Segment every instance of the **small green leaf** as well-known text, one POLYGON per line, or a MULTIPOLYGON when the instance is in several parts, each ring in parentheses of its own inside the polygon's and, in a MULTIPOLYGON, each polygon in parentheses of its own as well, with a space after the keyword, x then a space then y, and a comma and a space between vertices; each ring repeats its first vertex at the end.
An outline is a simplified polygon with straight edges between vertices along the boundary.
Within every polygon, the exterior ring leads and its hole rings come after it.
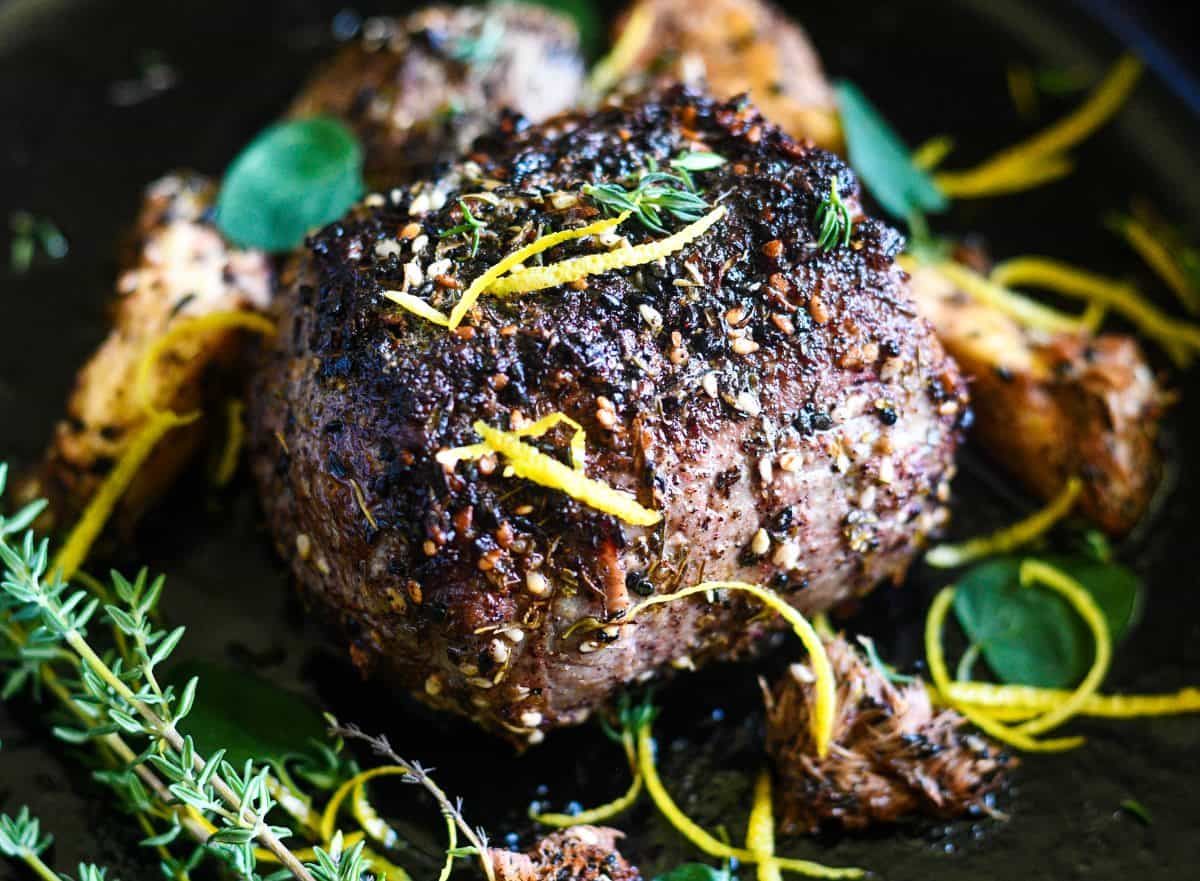
POLYGON ((653 881, 734 881, 727 870, 701 863, 684 863, 669 871, 656 877, 653 881))
MULTIPOLYGON (((956 616, 971 642, 978 645, 990 668, 1001 681, 1050 688, 1070 688, 1083 678, 1093 660, 1093 640, 1087 628, 1067 602, 1058 595, 1036 587, 1022 587, 1019 582, 1020 558, 997 558, 974 567, 959 582, 954 604, 956 616)), ((1081 557, 1052 555, 1039 558, 1067 573, 1089 590, 1106 617, 1114 644, 1123 636, 1135 616, 1139 605, 1140 585, 1136 576, 1124 566, 1081 557)))
POLYGON ((897 219, 907 221, 915 215, 944 211, 949 203, 931 176, 913 163, 910 152, 898 135, 862 92, 853 83, 843 80, 834 85, 850 164, 882 208, 897 219))
POLYGON ((226 759, 235 766, 241 766, 249 760, 259 763, 311 751, 310 739, 323 740, 325 733, 325 723, 320 713, 302 698, 271 683, 242 671, 202 662, 187 662, 172 667, 166 680, 177 686, 194 678, 199 680, 190 712, 181 727, 193 739, 200 754, 208 756, 224 748, 226 759))
POLYGON ((1143 825, 1147 826, 1152 825, 1153 821, 1152 815, 1145 806, 1135 799, 1126 799, 1121 802, 1120 807, 1136 819, 1143 825))
POLYGON ((240 153, 227 170, 216 204, 216 223, 223 233, 237 245, 284 252, 300 244, 309 231, 343 216, 365 190, 362 176, 363 154, 356 137, 345 125, 331 118, 318 117, 277 123, 260 134, 240 153))

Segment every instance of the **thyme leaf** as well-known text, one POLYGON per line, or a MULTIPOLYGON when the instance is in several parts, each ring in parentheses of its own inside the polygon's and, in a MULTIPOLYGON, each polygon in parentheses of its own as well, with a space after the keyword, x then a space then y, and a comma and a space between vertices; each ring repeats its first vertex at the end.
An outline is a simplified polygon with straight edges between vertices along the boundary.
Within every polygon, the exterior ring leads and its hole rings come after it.
POLYGON ((853 226, 853 222, 847 207, 841 198, 838 189, 838 178, 836 174, 831 181, 829 195, 819 204, 816 212, 815 221, 819 230, 817 244, 822 251, 830 251, 837 247, 847 247, 850 242, 853 226))
MULTIPOLYGON (((645 227, 655 233, 663 234, 667 232, 663 219, 664 213, 682 222, 694 223, 712 207, 696 188, 687 165, 695 164, 695 160, 688 160, 686 153, 678 174, 658 170, 655 162, 639 173, 637 183, 632 189, 615 182, 584 185, 582 192, 608 214, 615 215, 628 211, 645 227)), ((701 159, 699 165, 714 168, 726 161, 715 154, 690 154, 718 158, 722 161, 713 166, 712 159, 701 159)))
POLYGON ((464 222, 439 233, 439 238, 447 238, 451 236, 469 232, 471 236, 471 248, 470 255, 473 259, 477 255, 482 230, 488 225, 474 216, 465 202, 459 198, 458 203, 464 217, 464 222))

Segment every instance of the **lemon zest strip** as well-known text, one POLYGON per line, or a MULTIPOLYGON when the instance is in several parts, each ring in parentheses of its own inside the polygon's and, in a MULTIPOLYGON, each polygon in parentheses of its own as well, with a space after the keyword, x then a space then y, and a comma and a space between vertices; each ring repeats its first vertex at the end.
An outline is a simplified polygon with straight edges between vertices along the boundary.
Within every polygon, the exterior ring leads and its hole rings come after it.
POLYGON ((450 318, 444 313, 432 306, 428 302, 406 292, 394 290, 386 290, 381 292, 382 296, 412 313, 431 322, 436 325, 443 327, 449 327, 450 318))
POLYGON ((570 443, 570 456, 573 468, 578 471, 584 469, 586 450, 586 434, 581 424, 561 412, 554 412, 516 430, 512 433, 519 437, 540 437, 559 424, 566 424, 574 429, 570 443))
POLYGON ((1200 348, 1200 325, 1179 320, 1164 313, 1145 299, 1133 285, 1096 274, 1050 258, 1027 256, 1008 260, 996 266, 989 277, 993 283, 1007 285, 1018 284, 1042 287, 1064 295, 1103 303, 1135 324, 1149 337, 1157 341, 1179 366, 1187 366, 1200 348))
POLYGON ((558 828, 567 828, 578 825, 593 825, 606 821, 623 812, 635 803, 641 792, 643 783, 641 774, 635 772, 631 785, 624 794, 605 804, 575 814, 553 813, 531 814, 531 819, 540 824, 558 828))
POLYGON ((811 720, 813 738, 820 758, 827 755, 833 732, 836 702, 836 684, 831 665, 820 637, 805 617, 772 590, 756 584, 734 581, 707 581, 669 594, 654 596, 641 602, 630 610, 626 621, 632 620, 647 609, 657 605, 673 602, 694 595, 719 590, 739 591, 751 594, 780 615, 790 624, 808 652, 815 680, 816 701, 811 720))
POLYGON ((403 776, 408 774, 407 769, 397 765, 382 765, 362 772, 344 782, 334 793, 323 810, 320 823, 320 836, 327 845, 331 843, 335 833, 336 816, 343 801, 358 787, 375 778, 386 776, 403 776))
MULTIPOLYGON (((949 684, 949 697, 954 701, 972 705, 995 714, 999 710, 1024 718, 1047 711, 1061 704, 1070 697, 1071 692, 1057 689, 1047 689, 1024 685, 999 685, 980 682, 954 681, 949 684)), ((1078 710, 1079 715, 1117 719, 1173 715, 1200 712, 1200 688, 1186 687, 1174 693, 1156 694, 1090 694, 1078 710)))
POLYGON ((226 438, 213 478, 213 483, 218 487, 224 487, 228 485, 236 472, 245 438, 245 430, 243 416, 245 407, 243 401, 235 398, 228 401, 226 412, 226 438))
MULTIPOLYGON (((701 851, 711 856, 724 859, 733 859, 752 864, 760 862, 760 856, 751 850, 732 847, 717 839, 697 824, 680 809, 666 790, 658 774, 654 756, 654 743, 652 735, 652 725, 648 723, 638 731, 638 761, 647 791, 661 814, 686 838, 701 851)), ((852 879, 864 877, 862 869, 829 867, 810 861, 771 856, 770 860, 781 869, 813 877, 833 879, 852 879)))
POLYGON ((930 171, 939 165, 953 149, 955 145, 955 141, 951 136, 945 134, 932 137, 917 147, 911 154, 911 160, 914 165, 923 170, 930 171))
POLYGON ((651 5, 638 3, 632 10, 625 25, 610 52, 596 63, 588 78, 588 88, 593 96, 599 98, 609 91, 635 62, 638 56, 651 38, 656 18, 651 5))
POLYGON ((148 415, 165 412, 154 405, 151 381, 154 369, 165 354, 184 338, 216 330, 235 329, 245 329, 269 336, 276 332, 276 327, 270 320, 259 314, 243 311, 222 311, 175 321, 167 331, 153 341, 144 352, 135 370, 135 387, 137 398, 144 412, 148 415))
MULTIPOLYGON (((569 467, 522 441, 520 433, 493 428, 481 421, 475 421, 473 428, 483 439, 483 443, 438 452, 436 460, 445 467, 453 467, 458 461, 491 452, 504 455, 512 474, 542 486, 561 491, 590 507, 616 517, 632 525, 651 526, 661 521, 661 514, 641 506, 632 495, 585 476, 580 467, 569 467)), ((578 425, 563 415, 551 423, 548 416, 525 429, 538 428, 543 433, 553 424, 563 421, 578 425)), ((572 459, 581 463, 583 454, 578 454, 578 444, 572 439, 572 459)))
POLYGON ((932 682, 943 703, 957 710, 978 728, 995 739, 1025 751, 1034 752, 1055 752, 1068 750, 1080 746, 1085 740, 1081 737, 1073 737, 1039 740, 1000 722, 984 711, 950 697, 952 684, 947 670, 941 636, 946 616, 954 598, 955 590, 954 586, 947 586, 936 595, 927 614, 924 637, 926 660, 932 682))
POLYGON ((756 779, 754 790, 754 798, 747 825, 746 840, 746 847, 758 856, 757 875, 758 881, 781 881, 782 876, 778 865, 768 858, 775 856, 775 825, 772 800, 770 772, 763 768, 756 779))
POLYGON ((944 193, 953 198, 975 197, 1027 188, 1045 181, 1044 175, 1040 181, 1036 173, 1022 186, 1018 186, 1024 169, 1033 164, 1034 168, 1044 172, 1046 160, 1053 158, 1084 140, 1118 111, 1141 76, 1143 64, 1132 55, 1123 55, 1078 109, 1032 138, 1006 149, 972 169, 938 174, 935 180, 944 193))
MULTIPOLYGON (((1049 333, 1077 333, 1084 328, 1084 322, 1081 318, 1063 313, 1009 290, 994 278, 987 278, 954 261, 942 261, 931 264, 933 268, 960 290, 979 302, 1004 312, 1024 326, 1049 333)), ((910 259, 905 258, 900 261, 903 268, 913 265, 910 259)))
POLYGON ((181 416, 169 411, 158 411, 138 430, 90 500, 55 559, 52 569, 57 569, 63 579, 70 579, 86 559, 95 541, 109 519, 116 505, 160 440, 172 429, 195 422, 201 414, 197 411, 181 416))
POLYGON ((662 239, 604 253, 578 256, 544 266, 518 270, 489 286, 489 293, 500 296, 531 292, 557 286, 614 270, 649 263, 676 252, 701 236, 726 213, 726 207, 721 204, 698 220, 662 239))
POLYGON ((1188 278, 1172 256, 1166 245, 1152 234, 1145 224, 1134 218, 1122 218, 1115 225, 1116 229, 1129 245, 1147 264, 1172 291, 1187 310, 1194 315, 1200 314, 1200 291, 1188 278))
POLYGON ((1060 492, 1046 506, 1020 521, 996 531, 989 535, 977 537, 958 544, 941 544, 930 550, 925 557, 926 563, 936 568, 955 568, 985 557, 1007 553, 1040 537, 1070 513, 1082 490, 1082 483, 1077 477, 1071 477, 1060 492))
POLYGON ((1111 640, 1106 619, 1087 589, 1058 568, 1034 559, 1027 559, 1021 563, 1019 573, 1020 584, 1027 587, 1036 583, 1049 588, 1065 598, 1090 628, 1095 643, 1093 663, 1084 679, 1065 701, 1040 716, 1017 725, 1016 730, 1029 735, 1044 733, 1060 725, 1077 713, 1091 695, 1095 694, 1107 673, 1111 659, 1111 640))
POLYGON ((617 226, 629 216, 628 210, 614 217, 598 221, 580 228, 565 230, 543 236, 507 255, 474 280, 451 311, 447 325, 450 330, 455 330, 480 296, 492 286, 494 282, 518 264, 561 243, 601 233, 617 226))

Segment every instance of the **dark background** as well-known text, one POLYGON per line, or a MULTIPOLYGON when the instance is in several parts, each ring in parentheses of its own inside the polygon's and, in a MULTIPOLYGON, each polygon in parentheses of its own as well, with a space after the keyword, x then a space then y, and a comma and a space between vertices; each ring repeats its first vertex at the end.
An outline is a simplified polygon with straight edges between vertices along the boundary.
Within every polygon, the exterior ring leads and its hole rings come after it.
MULTIPOLYGON (((0 4, 0 221, 17 208, 53 218, 72 242, 69 256, 15 277, 0 259, 0 456, 20 467, 36 458, 61 407, 76 367, 104 333, 104 310, 116 272, 115 249, 146 182, 177 166, 218 173, 240 146, 282 108, 312 64, 336 48, 329 28, 340 2, 10 0, 0 4), (171 67, 174 85, 135 104, 114 103, 145 70, 149 52, 171 67)), ((952 165, 967 165, 1030 129, 1015 117, 1003 73, 1010 62, 1080 68, 1097 76, 1127 42, 1136 44, 1155 68, 1117 122, 1075 152, 1081 168, 1071 179, 1021 197, 960 205, 935 228, 944 232, 982 231, 996 254, 1048 253, 1157 286, 1101 226, 1103 216, 1138 195, 1200 234, 1200 188, 1193 31, 1179 4, 968 2, 895 1, 887 3, 795 4, 834 75, 850 76, 879 103, 912 143, 945 131, 960 139, 952 165)), ((181 653, 248 668, 374 730, 386 730, 406 754, 435 766, 446 789, 466 796, 469 817, 501 839, 510 831, 528 842, 528 801, 599 803, 625 787, 620 754, 591 727, 562 733, 522 759, 455 720, 431 717, 400 696, 362 686, 304 620, 264 534, 254 496, 243 480, 227 493, 214 493, 197 473, 146 525, 118 563, 170 573, 166 613, 189 628, 181 653)), ((1199 719, 1073 725, 1091 738, 1086 748, 1062 757, 1027 757, 1003 806, 1014 815, 1009 823, 918 824, 873 836, 787 841, 781 850, 838 864, 864 864, 890 879, 1179 879, 1197 877, 1199 719), (1145 827, 1118 808, 1129 797, 1146 804, 1155 822, 1145 827)), ((1147 578, 1145 618, 1117 657, 1108 688, 1157 692, 1200 682, 1200 597, 1197 593, 1197 384, 1194 376, 1175 376, 1183 401, 1171 419, 1172 489, 1168 504, 1120 553, 1147 578)), ((678 680, 662 696, 663 774, 686 810, 708 826, 725 823, 736 839, 744 827, 749 777, 761 762, 761 720, 753 669, 733 666, 678 680)), ((48 738, 41 708, 20 699, 0 708, 0 811, 28 803, 59 839, 50 859, 61 870, 84 858, 110 864, 125 881, 155 878, 157 871, 104 791, 89 781, 75 753, 48 738)), ((888 657, 907 664, 919 656, 919 618, 942 577, 918 570, 903 591, 879 591, 854 626, 876 635, 888 657)), ((956 533, 968 534, 1017 516, 1028 505, 992 467, 969 451, 958 483, 956 533)), ((626 850, 648 876, 694 854, 643 803, 617 823, 631 835, 626 850)), ((419 843, 439 833, 433 808, 404 788, 393 805, 419 843)), ((0 861, 0 879, 27 877, 24 871, 0 861)), ((358 11, 398 10, 405 4, 363 4, 358 11)), ((787 662, 790 646, 763 662, 766 667, 787 662)), ((1071 105, 1047 104, 1041 124, 1071 105)), ((433 875, 420 859, 412 864, 416 879, 433 875)))

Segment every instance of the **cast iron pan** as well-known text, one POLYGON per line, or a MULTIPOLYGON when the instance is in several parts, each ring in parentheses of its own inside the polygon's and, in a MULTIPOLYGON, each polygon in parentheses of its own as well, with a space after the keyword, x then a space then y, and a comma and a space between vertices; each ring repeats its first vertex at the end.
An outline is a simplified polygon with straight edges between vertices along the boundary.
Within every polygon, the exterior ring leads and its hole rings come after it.
MULTIPOLYGON (((104 332, 104 309, 115 275, 114 247, 148 180, 180 165, 218 174, 242 144, 280 111, 313 63, 332 51, 337 0, 107 0, 12 0, 0 6, 0 218, 19 208, 54 218, 70 239, 71 254, 59 262, 40 261, 25 275, 0 274, 0 453, 17 467, 35 459, 65 398, 74 370, 104 332), (138 77, 149 51, 170 65, 178 79, 168 90, 131 105, 113 102, 113 84, 138 77)), ((1079 171, 1066 181, 1018 198, 964 204, 943 221, 946 231, 981 230, 997 254, 1050 253, 1081 259, 1102 272, 1146 274, 1101 226, 1101 219, 1136 195, 1151 199, 1162 212, 1200 231, 1200 182, 1193 153, 1200 140, 1195 88, 1180 61, 1110 2, 1038 4, 1016 0, 896 0, 878 4, 794 3, 833 73, 855 79, 914 142, 944 131, 958 137, 963 161, 981 157, 1022 131, 1005 90, 1004 70, 1011 61, 1101 71, 1130 40, 1155 67, 1117 122, 1078 150, 1079 171)), ((594 726, 559 733, 523 758, 457 720, 430 715, 402 696, 363 685, 296 607, 283 566, 272 555, 248 481, 217 495, 198 473, 146 524, 120 562, 169 573, 166 612, 190 629, 182 650, 194 657, 247 666, 370 730, 387 731, 403 753, 436 768, 443 787, 465 797, 468 815, 500 841, 530 842, 528 804, 542 798, 559 810, 574 799, 592 805, 619 793, 627 779, 620 753, 594 726)), ((782 850, 836 864, 869 866, 888 879, 1179 879, 1198 876, 1200 720, 1193 718, 1078 725, 1089 745, 1060 757, 1026 757, 1001 805, 1013 815, 1009 822, 921 823, 865 836, 786 841, 782 850), (1139 800, 1155 818, 1148 827, 1118 809, 1127 797, 1139 800)), ((1124 690, 1166 690, 1200 682, 1200 592, 1196 591, 1200 426, 1200 375, 1173 377, 1183 400, 1171 417, 1172 494, 1154 520, 1120 550, 1148 581, 1148 599, 1140 625, 1120 650, 1107 686, 1124 690)), ((729 666, 678 679, 658 696, 664 708, 658 727, 664 776, 686 810, 710 828, 723 824, 739 839, 748 807, 748 782, 763 760, 757 673, 788 661, 787 647, 754 667, 729 666)), ((28 803, 58 837, 51 861, 62 868, 87 859, 109 864, 124 881, 157 878, 158 869, 131 827, 67 748, 48 737, 42 708, 20 700, 0 707, 0 811, 28 803)), ((878 590, 854 624, 877 638, 885 656, 907 666, 919 657, 919 621, 940 578, 918 567, 902 590, 878 590)), ((958 482, 955 531, 964 535, 1013 517, 1028 504, 987 461, 969 452, 958 482)), ((645 803, 621 818, 626 852, 648 877, 696 854, 645 803)), ((379 789, 389 811, 411 822, 414 877, 431 877, 438 824, 433 808, 411 788, 379 789)), ((399 12, 404 3, 370 4, 358 12, 399 12)), ((0 878, 17 877, 16 867, 4 862, 0 878)))

